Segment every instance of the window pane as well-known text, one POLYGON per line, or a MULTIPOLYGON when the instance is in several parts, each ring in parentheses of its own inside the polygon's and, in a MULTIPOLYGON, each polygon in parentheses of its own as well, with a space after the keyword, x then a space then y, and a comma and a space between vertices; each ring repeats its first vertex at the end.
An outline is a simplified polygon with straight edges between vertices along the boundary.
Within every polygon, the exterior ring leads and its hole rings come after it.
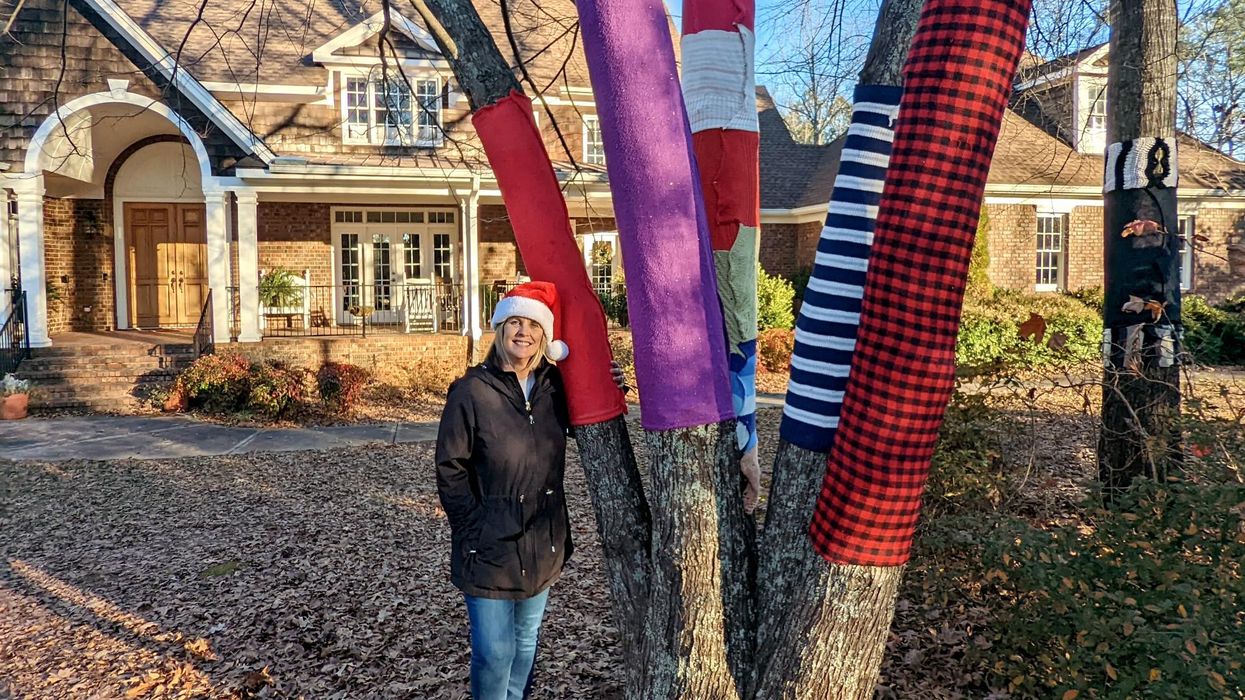
POLYGON ((417 119, 418 127, 418 140, 422 142, 439 140, 440 134, 440 126, 441 94, 437 79, 415 80, 416 97, 420 106, 417 119))
POLYGON ((1035 280, 1039 288, 1050 289, 1058 288, 1062 285, 1064 262, 1064 239, 1066 227, 1066 218, 1061 215, 1039 215, 1037 221, 1035 280))
POLYGON ((390 242, 387 236, 374 233, 372 243, 374 294, 374 310, 379 311, 387 311, 392 309, 391 266, 391 253, 390 242))
POLYGON ((599 119, 595 117, 585 117, 584 122, 585 160, 588 164, 604 165, 605 161, 605 156, 601 134, 599 119))
POLYGON ((433 239, 434 249, 434 273, 439 281, 447 282, 452 280, 452 246, 449 234, 435 234, 433 239))
POLYGON ((1194 265, 1194 259, 1196 242, 1194 238, 1196 234, 1195 217, 1191 216, 1180 216, 1178 220, 1178 231, 1180 238, 1180 255, 1179 260, 1180 268, 1181 290, 1192 290, 1192 280, 1194 265))
POLYGON ((423 277, 422 270, 421 247, 421 238, 420 234, 411 233, 403 234, 404 258, 404 269, 405 275, 408 280, 415 279, 423 277))
POLYGON ((347 311, 353 306, 359 304, 359 294, 360 274, 358 238, 358 234, 342 234, 341 239, 342 254, 341 263, 341 276, 344 289, 342 298, 343 310, 347 311))

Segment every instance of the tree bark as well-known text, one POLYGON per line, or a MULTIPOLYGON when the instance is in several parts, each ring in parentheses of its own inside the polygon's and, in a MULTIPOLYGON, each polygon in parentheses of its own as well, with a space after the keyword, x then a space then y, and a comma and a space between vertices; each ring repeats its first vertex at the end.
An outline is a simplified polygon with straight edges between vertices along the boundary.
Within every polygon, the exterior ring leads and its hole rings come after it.
MULTIPOLYGON (((467 96, 472 111, 494 103, 514 91, 523 92, 511 68, 499 51, 491 34, 480 18, 472 3, 453 0, 409 0, 424 21, 451 65, 456 78, 467 96)), ((391 5, 394 0, 386 0, 386 5, 391 5)))
MULTIPOLYGON (((1108 502, 1140 475, 1163 481, 1181 458, 1181 432, 1179 427, 1180 379, 1177 361, 1180 326, 1179 262, 1174 183, 1169 187, 1118 190, 1105 194, 1104 252, 1106 263, 1104 319, 1108 327, 1110 352, 1106 358, 1099 454, 1099 476, 1108 502), (1120 222, 1157 219, 1168 233, 1159 247, 1142 242, 1142 237, 1123 237, 1120 222), (1119 308, 1134 296, 1167 304, 1158 318, 1119 321, 1119 308), (1151 263, 1122 269, 1121 255, 1135 257, 1143 245, 1156 253, 1151 263)), ((1111 3, 1111 31, 1107 91, 1108 106, 1107 141, 1113 145, 1151 136, 1176 141, 1177 10, 1175 0, 1119 0, 1111 3)))
MULTIPOLYGON (((625 419, 621 417, 609 421, 576 428, 576 440, 587 481, 605 557, 613 614, 621 636, 624 661, 628 669, 644 668, 643 639, 649 592, 648 560, 650 555, 651 517, 643 489, 643 480, 635 460, 625 419)), ((642 698, 639 673, 627 673, 627 698, 642 698)))
POLYGON ((743 510, 734 445, 734 420, 710 425, 647 433, 651 458, 650 493, 652 499, 653 531, 650 563, 651 589, 646 623, 644 699, 685 698, 740 698, 744 688, 742 680, 749 671, 750 651, 747 643, 750 593, 732 570, 732 517, 723 517, 723 509, 743 510))
MULTIPOLYGON (((759 626, 756 658, 755 697, 769 700, 871 697, 889 629, 902 567, 887 568, 831 565, 813 550, 807 535, 826 467, 827 453, 811 451, 783 442, 776 453, 767 517, 760 548, 758 607, 759 626)), ((860 85, 901 86, 902 71, 921 12, 922 0, 885 0, 879 13, 866 63, 860 75, 860 85)))

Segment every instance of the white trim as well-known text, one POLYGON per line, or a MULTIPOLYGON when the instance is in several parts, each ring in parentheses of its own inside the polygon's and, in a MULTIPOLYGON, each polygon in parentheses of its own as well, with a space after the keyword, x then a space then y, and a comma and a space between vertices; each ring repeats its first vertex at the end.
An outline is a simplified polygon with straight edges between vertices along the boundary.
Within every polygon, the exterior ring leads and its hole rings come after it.
POLYGON ((171 122, 188 141, 198 160, 201 179, 205 186, 212 180, 211 163, 205 147, 198 134, 186 120, 163 103, 146 97, 127 92, 118 95, 111 92, 98 92, 79 97, 67 103, 43 121, 28 144, 25 157, 24 168, 27 173, 37 173, 43 170, 41 159, 42 153, 48 139, 57 129, 63 120, 75 113, 93 106, 117 103, 130 105, 159 114, 171 122))
POLYGON ((161 46, 112 0, 86 0, 89 6, 101 15, 105 21, 148 60, 154 68, 171 81, 175 87, 216 124, 240 147, 248 153, 253 153, 266 163, 275 157, 274 153, 227 108, 220 102, 161 46))
POLYGON ((22 190, 17 190, 19 269, 23 288, 27 293, 27 328, 31 348, 47 347, 52 345, 49 333, 49 320, 46 287, 47 272, 45 255, 44 206, 44 182, 41 176, 26 182, 22 190))
POLYGON ((343 76, 342 85, 343 94, 339 108, 339 119, 343 144, 369 146, 396 146, 420 148, 436 148, 444 143, 444 118, 442 105, 443 77, 437 73, 400 76, 396 79, 377 77, 374 65, 373 69, 343 76), (414 139, 411 143, 385 138, 376 139, 376 135, 385 129, 384 125, 376 122, 376 93, 381 82, 395 82, 406 89, 410 107, 411 121, 407 126, 414 139), (368 123, 365 137, 352 136, 350 132, 349 108, 344 92, 351 79, 366 82, 365 105, 368 123), (419 139, 420 126, 418 117, 422 112, 417 87, 420 81, 435 83, 433 99, 435 103, 436 131, 433 139, 419 139))
POLYGON ((761 225, 770 224, 804 223, 824 221, 828 208, 828 201, 826 204, 812 205, 791 209, 760 209, 760 221, 761 225))
POLYGON ((312 104, 328 104, 332 81, 330 72, 330 87, 309 85, 291 85, 225 82, 213 82, 205 81, 200 84, 215 94, 222 94, 230 97, 249 98, 256 101, 269 102, 286 102, 312 104))
MULTIPOLYGON (((312 51, 312 60, 321 64, 338 62, 347 57, 333 56, 337 50, 357 46, 380 32, 384 28, 385 12, 379 12, 366 19, 312 51)), ((439 54, 440 50, 430 33, 401 14, 390 11, 391 27, 400 31, 427 50, 439 54)))
POLYGON ((1104 44, 1095 51, 1076 62, 1054 72, 1038 76, 1022 83, 1017 83, 1014 87, 1015 92, 1046 84, 1052 84, 1078 73, 1087 73, 1093 75, 1106 75, 1105 69, 1096 68, 1091 65, 1109 52, 1109 44, 1104 44))

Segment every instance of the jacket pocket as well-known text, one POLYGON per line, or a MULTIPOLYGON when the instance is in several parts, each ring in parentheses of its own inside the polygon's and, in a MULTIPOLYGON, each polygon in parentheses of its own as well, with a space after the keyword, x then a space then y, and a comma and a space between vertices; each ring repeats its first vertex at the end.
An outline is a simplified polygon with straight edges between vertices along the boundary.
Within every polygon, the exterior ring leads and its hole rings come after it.
POLYGON ((519 554, 523 531, 516 498, 498 496, 484 498, 484 512, 478 532, 472 540, 465 542, 466 577, 472 585, 482 590, 507 591, 521 590, 523 585, 522 564, 519 554))

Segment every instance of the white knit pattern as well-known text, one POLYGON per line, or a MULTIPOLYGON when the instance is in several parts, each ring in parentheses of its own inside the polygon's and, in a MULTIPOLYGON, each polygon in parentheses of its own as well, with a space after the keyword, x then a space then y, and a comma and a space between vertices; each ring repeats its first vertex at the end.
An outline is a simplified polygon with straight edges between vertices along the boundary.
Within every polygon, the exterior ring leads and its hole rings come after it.
POLYGON ((690 126, 693 133, 713 128, 729 129, 757 132, 759 127, 755 103, 754 34, 744 26, 737 25, 738 32, 721 30, 705 30, 684 36, 682 40, 682 88, 690 126))
POLYGON ((1170 137, 1166 138, 1145 137, 1125 142, 1118 142, 1110 144, 1107 149, 1104 176, 1104 193, 1122 189, 1140 189, 1148 186, 1151 178, 1148 171, 1152 158, 1158 158, 1162 167, 1166 172, 1158 181, 1164 187, 1173 188, 1177 186, 1178 176, 1176 139, 1170 137), (1166 147, 1167 154, 1163 154, 1162 146, 1166 147))

